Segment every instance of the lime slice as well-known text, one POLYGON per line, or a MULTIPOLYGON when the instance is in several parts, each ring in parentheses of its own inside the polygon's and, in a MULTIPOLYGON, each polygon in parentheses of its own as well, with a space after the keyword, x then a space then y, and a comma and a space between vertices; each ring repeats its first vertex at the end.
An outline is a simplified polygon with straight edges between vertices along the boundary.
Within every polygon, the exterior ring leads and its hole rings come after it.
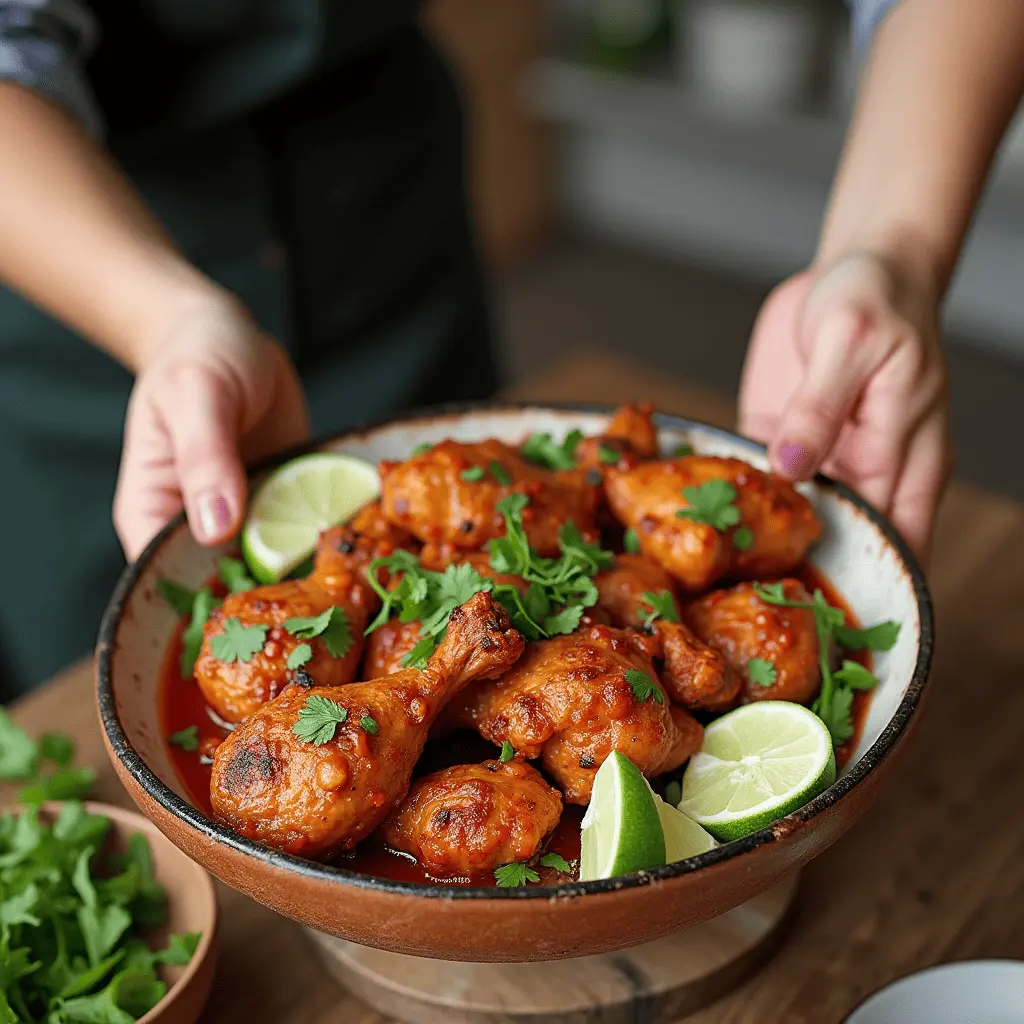
POLYGON ((683 796, 678 808, 721 841, 729 841, 754 832, 807 803, 835 781, 836 770, 831 737, 823 722, 807 708, 791 702, 763 701, 743 706, 717 719, 706 728, 701 751, 690 760, 683 778, 683 796))
POLYGON ((278 582, 311 555, 321 531, 351 518, 362 507, 380 494, 379 475, 373 465, 351 456, 334 453, 317 453, 296 458, 279 467, 266 478, 255 492, 241 537, 243 555, 254 577, 261 583, 278 582))
POLYGON ((703 828, 676 808, 655 795, 655 800, 665 840, 666 854, 666 864, 681 861, 716 848, 719 843, 703 828))
POLYGON ((629 759, 617 751, 613 751, 596 773, 591 801, 582 823, 580 881, 602 879, 665 865, 665 843, 654 795, 643 775, 629 759))

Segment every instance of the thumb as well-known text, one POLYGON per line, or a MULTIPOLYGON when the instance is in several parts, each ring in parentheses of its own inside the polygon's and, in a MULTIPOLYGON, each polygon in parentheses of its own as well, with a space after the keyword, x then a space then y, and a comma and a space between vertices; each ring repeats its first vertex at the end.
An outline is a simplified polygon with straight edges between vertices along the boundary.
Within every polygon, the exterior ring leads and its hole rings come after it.
POLYGON ((239 529, 246 500, 246 475, 238 452, 243 400, 234 382, 225 380, 209 368, 195 367, 177 376, 176 387, 163 387, 157 401, 169 439, 180 491, 192 533, 200 543, 211 545, 230 539, 239 529))
POLYGON ((872 331, 872 314, 857 305, 845 303, 822 311, 810 322, 806 316, 800 328, 804 334, 800 347, 809 354, 804 371, 778 422, 769 450, 772 468, 790 480, 808 479, 816 473, 835 447, 842 429, 878 362, 877 354, 868 342, 872 331))

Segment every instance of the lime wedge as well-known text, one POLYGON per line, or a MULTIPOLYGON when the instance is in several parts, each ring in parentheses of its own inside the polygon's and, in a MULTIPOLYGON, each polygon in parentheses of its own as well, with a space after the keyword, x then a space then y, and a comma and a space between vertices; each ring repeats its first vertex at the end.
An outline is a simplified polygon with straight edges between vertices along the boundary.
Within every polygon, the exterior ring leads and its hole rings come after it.
POLYGON ((823 722, 807 708, 791 702, 763 701, 745 705, 717 719, 706 728, 701 751, 691 758, 683 778, 683 796, 678 808, 721 841, 729 841, 754 832, 807 803, 835 781, 836 770, 831 737, 823 722))
POLYGON ((654 795, 646 779, 631 761, 618 751, 613 751, 596 773, 591 801, 582 823, 580 881, 602 879, 665 865, 665 842, 654 795))
POLYGON ((379 475, 373 465, 351 456, 334 453, 317 453, 296 458, 277 468, 262 483, 253 496, 241 537, 242 552, 253 575, 260 583, 272 583, 282 579, 312 554, 321 531, 349 519, 365 504, 375 499, 380 493, 379 475))
POLYGON ((681 861, 716 848, 719 843, 703 828, 676 808, 655 795, 655 800, 665 840, 666 854, 666 864, 681 861))

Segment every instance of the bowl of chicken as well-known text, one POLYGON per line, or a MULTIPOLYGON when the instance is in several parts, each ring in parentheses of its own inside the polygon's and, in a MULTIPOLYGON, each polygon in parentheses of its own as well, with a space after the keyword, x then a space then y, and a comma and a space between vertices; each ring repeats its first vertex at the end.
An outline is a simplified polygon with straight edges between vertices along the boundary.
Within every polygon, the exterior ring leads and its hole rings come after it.
POLYGON ((179 516, 124 573, 104 618, 97 654, 98 701, 109 756, 134 801, 175 844, 227 884, 317 931, 393 951, 452 960, 525 961, 590 955, 647 942, 726 912, 775 884, 828 847, 864 813, 880 791, 912 730, 928 677, 933 639, 931 605, 920 567, 890 524, 847 488, 823 478, 797 488, 767 473, 764 448, 730 432, 636 406, 619 409, 490 404, 420 412, 319 442, 306 450, 344 453, 380 466, 380 496, 346 522, 323 529, 310 568, 279 583, 228 587, 216 580, 237 550, 200 548, 179 516), (799 702, 817 709, 834 737, 838 776, 824 792, 771 825, 687 859, 617 877, 578 881, 579 830, 598 768, 616 750, 626 755, 660 793, 677 781, 711 720, 731 708, 764 699, 799 702), (822 680, 832 672, 811 610, 812 596, 834 608, 848 633, 883 619, 900 624, 881 650, 860 659, 878 683, 823 706, 822 680), (209 586, 205 621, 193 628, 166 600, 168 579, 189 594, 209 586), (507 865, 525 865, 509 884, 507 865), (750 667, 771 661, 769 677, 750 667), (645 693, 630 678, 653 681, 645 693))

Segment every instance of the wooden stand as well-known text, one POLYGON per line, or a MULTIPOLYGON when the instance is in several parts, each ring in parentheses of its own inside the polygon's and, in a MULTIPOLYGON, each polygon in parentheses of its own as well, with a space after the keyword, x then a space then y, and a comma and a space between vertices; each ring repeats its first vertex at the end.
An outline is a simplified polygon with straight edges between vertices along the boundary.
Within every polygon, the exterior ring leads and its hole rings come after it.
POLYGON ((798 884, 798 874, 730 912, 690 930, 634 948, 578 959, 522 964, 482 964, 432 960, 376 950, 310 931, 332 974, 357 997, 383 1014, 411 1024, 631 1024, 675 1021, 699 1010, 741 983, 770 957, 780 943, 798 884))

